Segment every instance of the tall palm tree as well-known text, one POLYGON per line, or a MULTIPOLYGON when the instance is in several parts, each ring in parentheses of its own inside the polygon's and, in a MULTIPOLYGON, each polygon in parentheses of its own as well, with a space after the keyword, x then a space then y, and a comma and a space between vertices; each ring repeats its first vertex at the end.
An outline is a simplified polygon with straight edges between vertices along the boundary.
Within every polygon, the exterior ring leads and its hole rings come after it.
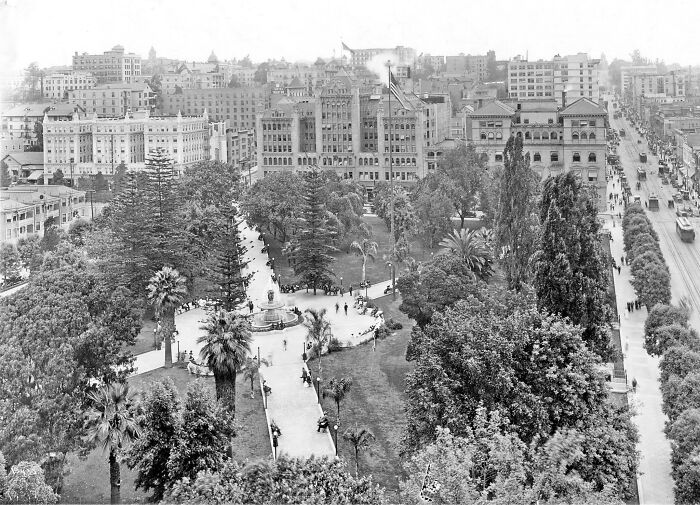
POLYGON ((214 373, 216 394, 218 400, 222 401, 223 405, 235 415, 235 400, 236 374, 242 367, 250 350, 252 338, 249 321, 235 312, 220 311, 211 313, 201 328, 206 331, 205 335, 200 336, 196 342, 204 344, 200 352, 200 357, 214 373))
POLYGON ((305 318, 304 323, 307 329, 307 337, 314 342, 315 342, 318 350, 319 364, 318 370, 319 376, 321 371, 321 352, 323 347, 329 340, 332 335, 330 322, 326 318, 326 314, 327 312, 325 308, 320 310, 310 308, 305 310, 305 313, 309 315, 310 317, 305 318))
POLYGON ((330 397, 335 402, 337 409, 337 417, 340 421, 340 406, 345 397, 350 390, 353 382, 351 377, 345 377, 341 378, 331 378, 328 384, 323 389, 322 394, 323 398, 330 397))
POLYGON ((92 404, 92 408, 87 414, 87 438, 89 442, 100 443, 105 451, 109 451, 109 455, 111 503, 116 504, 120 503, 120 452, 130 443, 139 436, 140 432, 136 416, 136 397, 129 389, 128 384, 110 384, 88 394, 88 399, 92 404))
POLYGON ((260 366, 264 364, 269 367, 268 361, 263 358, 261 358, 259 363, 257 357, 253 358, 247 357, 245 363, 245 367, 243 376, 245 380, 249 380, 251 389, 251 398, 254 398, 254 380, 258 377, 259 373, 260 366))
POLYGON ((366 279, 366 264, 368 257, 374 261, 376 258, 378 247, 378 243, 375 241, 371 241, 364 237, 360 242, 356 241, 352 241, 351 248, 355 253, 363 258, 362 269, 362 282, 364 283, 366 279))
POLYGON ((165 266, 149 279, 149 283, 147 287, 148 293, 148 298, 154 306, 155 310, 156 316, 162 319, 162 329, 164 337, 165 347, 165 367, 168 368, 172 367, 172 336, 175 330, 175 310, 183 303, 187 293, 186 282, 186 278, 180 275, 177 270, 167 266, 165 266))
POLYGON ((485 280, 492 275, 492 270, 490 265, 492 261, 492 256, 490 250, 490 245, 486 242, 488 235, 488 231, 484 230, 469 230, 462 229, 455 230, 440 242, 443 252, 455 254, 465 262, 469 269, 481 278, 485 280))
POLYGON ((356 423, 353 428, 349 428, 344 432, 343 437, 346 440, 350 442, 353 447, 354 451, 356 467, 356 477, 359 476, 359 455, 361 450, 368 448, 375 439, 373 433, 366 428, 360 428, 356 423))

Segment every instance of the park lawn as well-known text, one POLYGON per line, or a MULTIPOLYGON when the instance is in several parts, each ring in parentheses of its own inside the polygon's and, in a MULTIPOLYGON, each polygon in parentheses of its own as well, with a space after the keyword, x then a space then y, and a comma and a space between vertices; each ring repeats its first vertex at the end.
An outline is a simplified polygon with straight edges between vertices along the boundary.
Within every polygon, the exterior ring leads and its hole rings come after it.
MULTIPOLYGON (((391 499, 396 501, 399 481, 404 475, 399 454, 401 438, 406 425, 404 407, 405 374, 413 369, 413 364, 405 361, 405 352, 413 323, 398 310, 400 296, 393 302, 390 295, 374 300, 384 312, 386 319, 393 318, 403 324, 403 329, 395 331, 391 336, 377 342, 376 351, 372 351, 371 343, 323 356, 323 374, 326 381, 331 377, 351 377, 353 381, 352 389, 341 406, 340 412, 342 423, 338 438, 339 454, 347 463, 348 469, 354 473, 355 469, 354 451, 351 445, 342 439, 342 434, 345 429, 355 424, 369 428, 376 438, 370 453, 362 453, 360 457, 360 474, 372 476, 374 482, 386 487, 391 499)), ((323 406, 331 419, 336 419, 336 405, 328 398, 323 400, 323 406)), ((313 369, 314 365, 310 363, 309 367, 313 369)))
MULTIPOLYGON (((255 388, 256 394, 254 399, 250 399, 250 385, 239 375, 237 382, 236 422, 237 428, 237 436, 234 440, 237 461, 270 459, 271 451, 266 419, 258 384, 255 388)), ((109 472, 107 454, 100 449, 96 449, 88 454, 87 459, 81 460, 75 455, 69 455, 68 460, 72 472, 66 477, 60 503, 110 503, 109 472)), ((145 391, 152 382, 168 377, 172 379, 183 402, 189 385, 195 381, 204 381, 213 396, 215 393, 213 377, 196 377, 190 374, 183 368, 174 367, 169 370, 162 368, 128 379, 132 390, 145 391)), ((123 503, 144 503, 148 495, 140 490, 134 490, 135 471, 130 471, 126 464, 122 464, 121 471, 122 486, 121 493, 123 503)))

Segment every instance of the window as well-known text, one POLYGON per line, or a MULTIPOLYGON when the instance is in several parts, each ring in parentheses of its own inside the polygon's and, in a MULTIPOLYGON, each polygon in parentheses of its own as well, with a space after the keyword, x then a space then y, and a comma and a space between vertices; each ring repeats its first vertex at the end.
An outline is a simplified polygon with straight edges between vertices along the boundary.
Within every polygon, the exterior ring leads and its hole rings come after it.
POLYGON ((535 152, 533 156, 533 161, 536 162, 541 162, 541 155, 539 152, 535 152))
POLYGON ((495 161, 498 162, 502 162, 503 160, 503 155, 501 154, 496 154, 495 157, 495 161))
POLYGON ((581 140, 587 140, 588 137, 586 132, 581 132, 581 137, 580 135, 581 140))
POLYGON ((531 134, 528 130, 526 133, 525 131, 525 139, 531 139, 531 134))
POLYGON ((594 120, 590 120, 589 122, 589 126, 592 127, 596 127, 596 121, 594 120))
POLYGON ((579 124, 579 120, 572 120, 571 122, 571 126, 574 127, 579 127, 580 123, 579 124))
POLYGON ((553 162, 558 162, 558 153, 556 152, 551 152, 550 157, 550 161, 553 162))
POLYGON ((572 140, 579 140, 579 133, 577 132, 572 132, 572 140))
POLYGON ((588 156, 588 162, 596 162, 597 158, 595 153, 594 152, 590 152, 588 156))
POLYGON ((493 140, 494 138, 494 134, 493 132, 489 132, 488 135, 488 140, 493 140))
POLYGON ((573 155, 573 162, 580 162, 581 160, 581 158, 580 153, 576 152, 574 152, 573 155))
MULTIPOLYGON (((548 119, 548 124, 553 124, 553 119, 551 118, 548 119)), ((545 95, 549 96, 550 94, 548 93, 545 95)))
POLYGON ((596 136, 594 132, 591 132, 589 136, 589 140, 595 140, 596 138, 596 136))
POLYGON ((550 137, 551 140, 556 140, 557 138, 557 133, 555 132, 551 132, 550 137))
POLYGON ((503 135, 501 131, 498 131, 496 134, 496 139, 500 139, 499 140, 503 138, 503 135))

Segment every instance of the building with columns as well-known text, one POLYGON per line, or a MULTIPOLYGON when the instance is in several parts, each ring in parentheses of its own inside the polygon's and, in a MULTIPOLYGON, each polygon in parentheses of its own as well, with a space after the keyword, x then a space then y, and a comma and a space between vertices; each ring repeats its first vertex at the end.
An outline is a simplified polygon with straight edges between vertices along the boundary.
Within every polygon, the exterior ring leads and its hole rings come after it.
POLYGON ((257 117, 257 164, 263 176, 271 172, 287 170, 307 170, 314 166, 324 170, 334 170, 339 176, 363 183, 370 193, 376 181, 389 181, 391 167, 396 181, 410 182, 425 176, 429 168, 425 153, 427 148, 442 141, 449 135, 451 106, 449 95, 406 95, 402 105, 396 98, 391 98, 391 116, 389 116, 389 95, 373 94, 371 90, 358 87, 349 78, 336 78, 318 91, 314 97, 296 100, 287 96, 257 117))
POLYGON ((587 98, 580 98, 563 109, 554 100, 542 101, 525 101, 508 104, 496 100, 488 103, 470 114, 472 134, 472 140, 478 151, 486 154, 488 167, 503 167, 503 152, 509 138, 513 136, 522 138, 525 155, 529 157, 531 168, 543 178, 557 175, 563 172, 573 172, 581 177, 583 181, 593 184, 598 188, 601 209, 606 206, 606 144, 607 110, 587 98))
POLYGON ((76 112, 70 121, 52 121, 45 117, 44 124, 44 177, 46 184, 52 177, 54 172, 60 168, 66 178, 71 179, 83 176, 95 175, 99 172, 108 177, 113 176, 118 165, 123 162, 129 169, 140 169, 144 167, 146 153, 159 147, 164 148, 179 174, 186 167, 209 159, 210 150, 208 117, 206 111, 203 116, 187 117, 179 113, 175 116, 151 116, 148 111, 138 111, 119 118, 100 118, 95 114, 81 117, 76 112))

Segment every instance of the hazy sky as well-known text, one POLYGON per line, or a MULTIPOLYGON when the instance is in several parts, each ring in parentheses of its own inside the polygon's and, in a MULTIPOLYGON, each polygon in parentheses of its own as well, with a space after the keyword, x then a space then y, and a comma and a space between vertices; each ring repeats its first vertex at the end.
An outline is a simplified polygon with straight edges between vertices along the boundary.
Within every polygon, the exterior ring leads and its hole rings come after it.
POLYGON ((118 44, 146 58, 152 45, 159 56, 202 61, 214 50, 220 60, 249 55, 254 62, 283 57, 287 60, 313 60, 318 56, 340 55, 341 40, 352 48, 410 46, 420 52, 443 55, 464 53, 479 54, 494 49, 499 60, 528 52, 531 60, 585 51, 597 58, 603 51, 610 61, 617 56, 626 58, 635 47, 645 56, 688 65, 700 63, 699 0, 583 0, 579 1, 515 0, 382 1, 374 0, 251 0, 0 0, 0 70, 20 70, 35 60, 40 66, 70 65, 73 52, 101 53, 118 44))

